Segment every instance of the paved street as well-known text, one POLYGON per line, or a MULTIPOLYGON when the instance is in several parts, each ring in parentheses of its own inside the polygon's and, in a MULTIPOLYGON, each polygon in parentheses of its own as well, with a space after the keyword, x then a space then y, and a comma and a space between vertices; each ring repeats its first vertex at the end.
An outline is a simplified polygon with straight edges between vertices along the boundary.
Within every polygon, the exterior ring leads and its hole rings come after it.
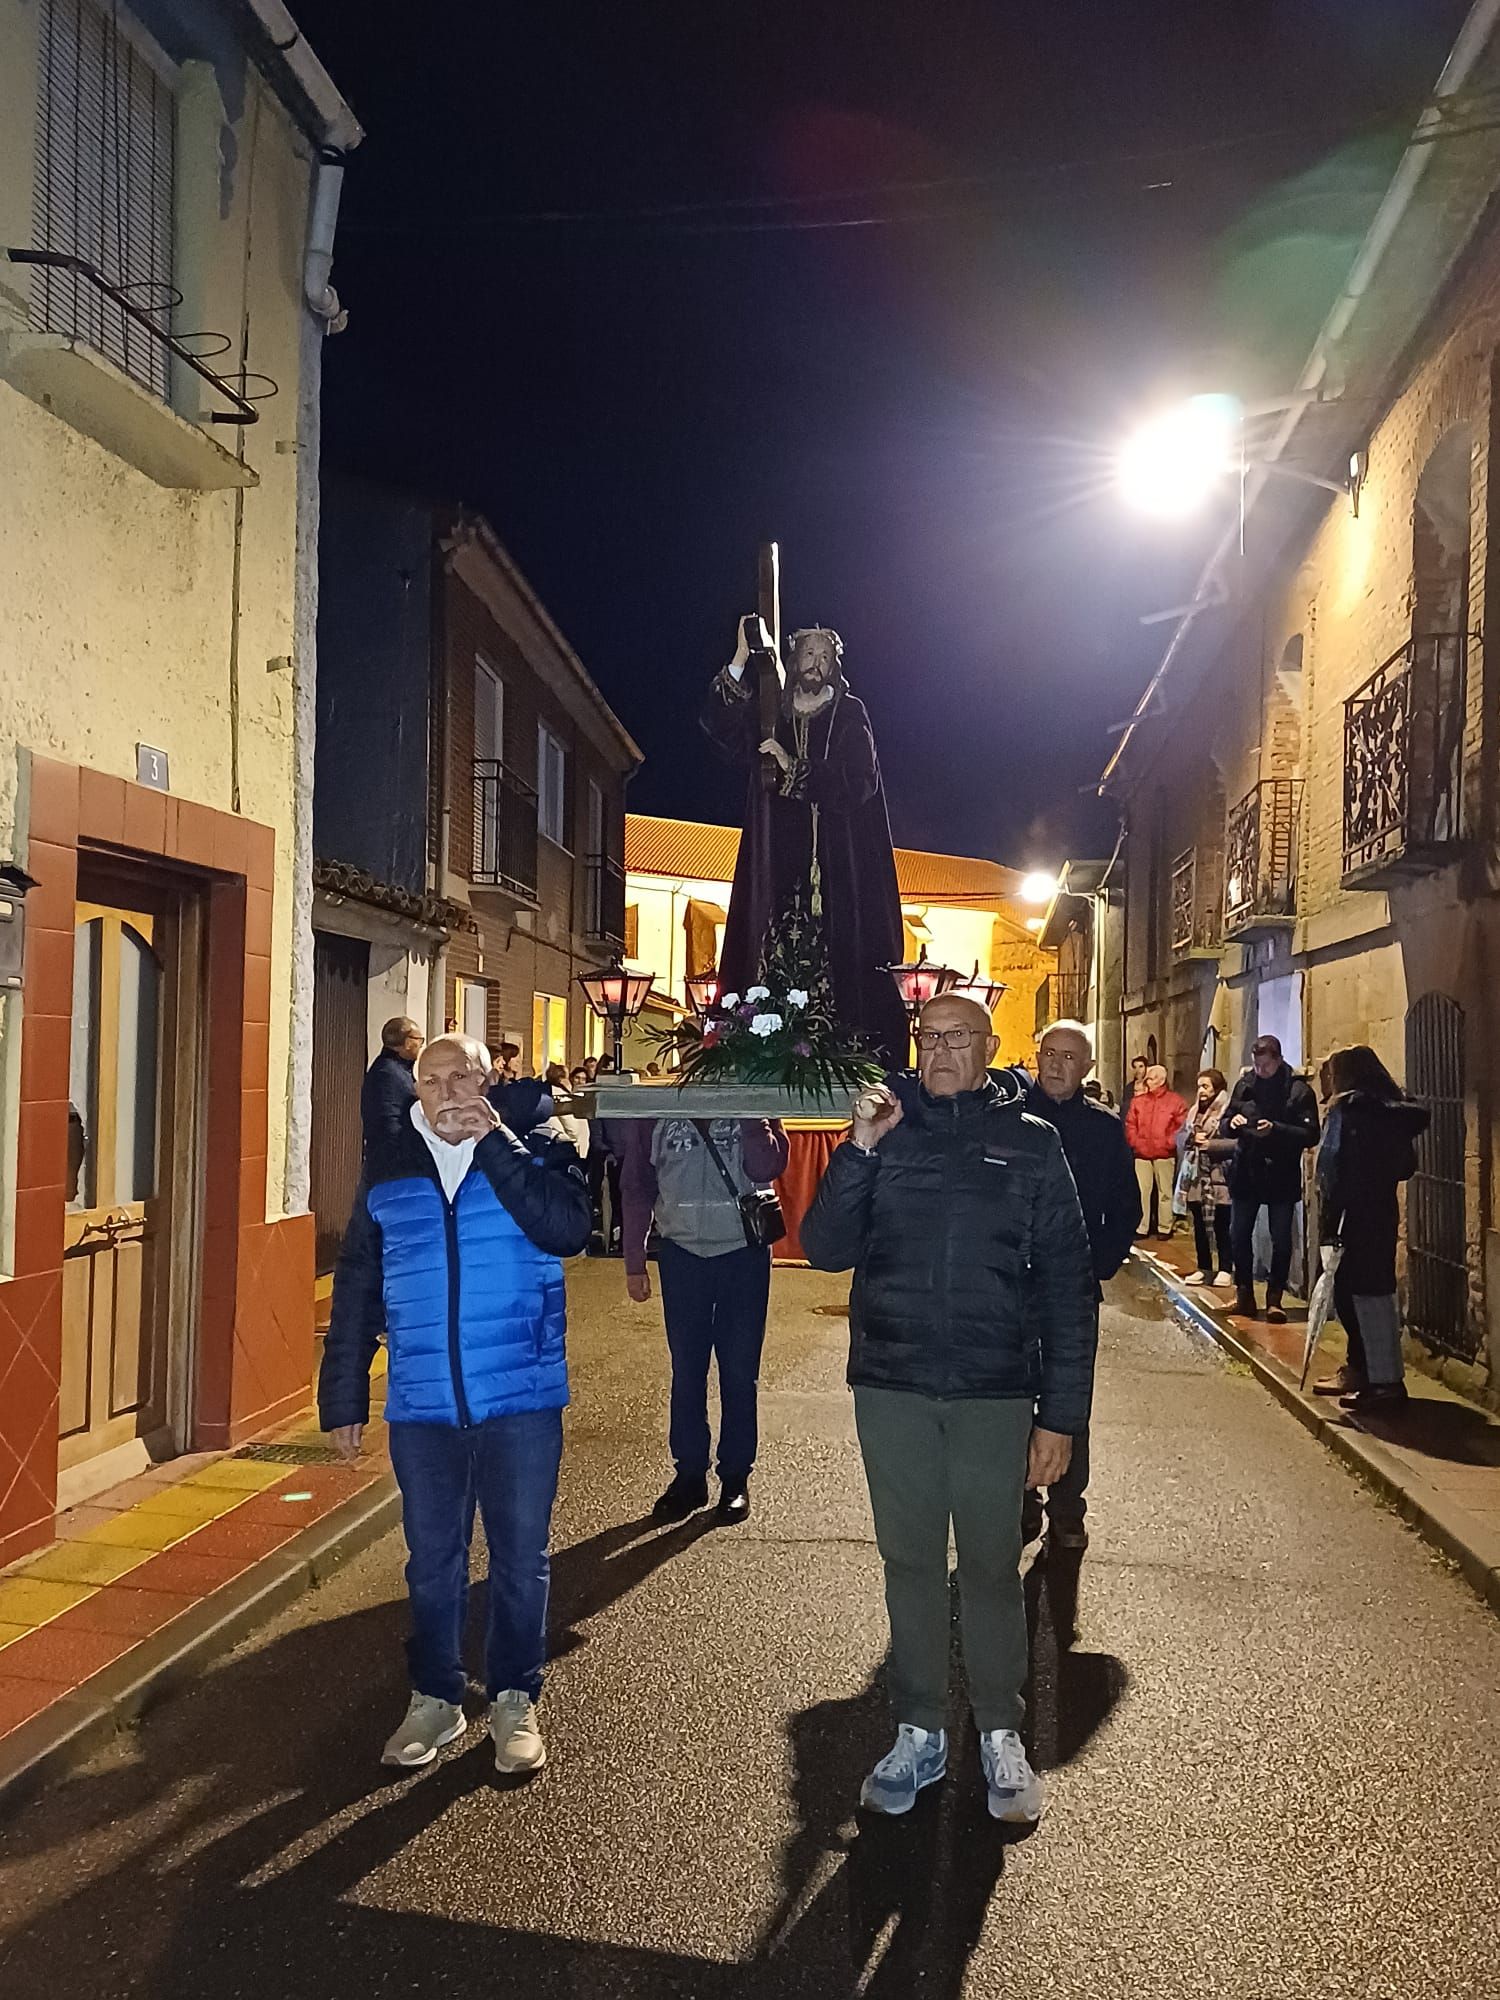
POLYGON ((639 1519, 661 1482, 662 1346, 654 1307, 627 1307, 618 1264, 573 1271, 575 1394, 556 1537, 556 1661, 545 1710, 552 1765, 529 1789, 500 1789, 480 1729, 427 1773, 394 1779, 375 1760, 402 1705, 400 1540, 389 1537, 148 1720, 135 1737, 0 1826, 0 1991, 10 2000, 65 1993, 270 2000, 420 1993, 624 1996, 1046 1995, 1051 2000, 1500 1993, 1500 1628, 1459 1583, 1247 1377, 1169 1320, 1146 1280, 1117 1280, 1109 1305, 1097 1420, 1095 1544, 1082 1569, 1075 1645, 1067 1579, 1034 1577, 1036 1754, 1051 1773, 1051 1811, 1034 1838, 1008 1846, 984 1814, 972 1736, 961 1733, 951 1779, 905 1822, 870 1822, 852 1810, 861 1773, 885 1745, 879 1581, 843 1385, 841 1283, 801 1272, 777 1277, 755 1518, 745 1530, 649 1530, 639 1519))

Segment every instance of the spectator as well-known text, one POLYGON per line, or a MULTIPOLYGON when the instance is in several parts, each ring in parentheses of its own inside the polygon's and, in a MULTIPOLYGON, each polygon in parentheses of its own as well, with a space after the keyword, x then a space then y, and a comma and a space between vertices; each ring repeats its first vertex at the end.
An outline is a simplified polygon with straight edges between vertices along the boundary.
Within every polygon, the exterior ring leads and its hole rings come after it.
POLYGON ((971 998, 947 993, 923 1007, 916 1036, 919 1067, 861 1095, 849 1140, 834 1152, 799 1234, 814 1269, 853 1270, 848 1375, 885 1577, 897 1743, 866 1777, 861 1801, 874 1810, 899 1815, 946 1772, 950 1627, 948 1550, 951 1529, 958 1548, 964 1658, 991 1816, 1031 1824, 1041 1815, 1042 1793, 1020 1737, 1029 1654, 1020 1567, 1023 1490, 1060 1483, 1088 1415, 1096 1339, 1095 1286, 1080 1202, 1056 1130, 1024 1113, 1021 1087, 1010 1073, 985 1074, 997 1046, 987 1011, 971 998))
POLYGON ((1123 1088, 1120 1105, 1120 1114, 1122 1121, 1127 1117, 1131 1103, 1137 1092, 1144 1089, 1148 1064, 1146 1056, 1138 1055, 1131 1059, 1129 1078, 1123 1088))
POLYGON ((521 1074, 520 1067, 521 1050, 519 1045, 511 1041, 501 1041, 495 1053, 495 1064, 492 1081, 502 1083, 518 1080, 521 1074))
POLYGON ((546 1065, 543 1079, 549 1091, 553 1093, 566 1092, 569 1082, 569 1072, 566 1064, 561 1061, 552 1061, 546 1065))
POLYGON ((669 1443, 676 1473, 652 1510, 655 1519, 679 1522, 707 1504, 711 1438, 706 1400, 710 1362, 717 1363, 720 1411, 717 1466, 721 1489, 717 1512, 721 1522, 736 1525, 750 1516, 748 1488, 758 1445, 758 1379, 769 1297, 771 1249, 750 1240, 740 1198, 774 1181, 786 1168, 790 1150, 777 1121, 670 1118, 621 1123, 624 1249, 628 1295, 638 1303, 651 1299, 646 1243, 654 1221, 659 1236, 658 1269, 672 1374, 669 1443))
POLYGON ((1166 1068, 1158 1064, 1147 1067, 1142 1085, 1135 1089, 1124 1119, 1125 1135, 1135 1159, 1135 1169, 1141 1197, 1141 1221, 1136 1233, 1144 1239, 1154 1231, 1161 1239, 1170 1239, 1175 1229, 1172 1207, 1177 1155, 1177 1137, 1189 1113, 1185 1101, 1169 1088, 1166 1068))
POLYGON ((417 1093, 413 1070, 425 1040, 416 1022, 403 1016, 386 1021, 381 1032, 382 1048, 367 1071, 362 1085, 360 1107, 365 1157, 378 1141, 395 1139, 405 1131, 417 1093))
POLYGON ((1254 1285, 1254 1230, 1261 1208, 1266 1209, 1271 1241, 1271 1254, 1266 1299, 1266 1318, 1273 1323, 1285 1323, 1283 1297, 1290 1270, 1295 1210, 1302 1197, 1302 1162, 1304 1153, 1317 1143, 1319 1126, 1316 1100, 1311 1086, 1285 1063, 1278 1038, 1266 1034, 1252 1045, 1252 1067, 1235 1084, 1220 1131, 1237 1142, 1227 1170, 1231 1195, 1231 1229, 1237 1313, 1252 1318, 1258 1313, 1254 1285))
MULTIPOLYGON (((581 1160, 588 1162, 590 1151, 590 1121, 570 1109, 558 1111, 557 1117, 563 1136, 575 1147, 581 1160)), ((581 1064, 573 1070, 568 1080, 570 1092, 582 1094, 590 1087, 586 1071, 581 1064)))
MULTIPOLYGON (((1118 1117, 1088 1097, 1087 1075, 1094 1061, 1088 1033, 1080 1022, 1061 1021, 1046 1029, 1038 1050, 1038 1079, 1025 1100, 1026 1111, 1056 1126, 1080 1199, 1093 1262, 1096 1330, 1102 1283, 1114 1275, 1125 1261, 1142 1211, 1132 1156, 1118 1117)), ((1074 1436, 1068 1470, 1047 1492, 1048 1548, 1079 1555, 1088 1547, 1085 1495, 1090 1475, 1090 1437, 1087 1423, 1074 1436)), ((1041 1528, 1041 1503, 1029 1491, 1023 1517, 1023 1540, 1034 1540, 1041 1528)))
POLYGON ((1230 1221, 1230 1196, 1226 1168, 1236 1144, 1219 1133, 1229 1100, 1228 1082, 1220 1070, 1210 1068, 1200 1073, 1197 1084, 1197 1102, 1189 1116, 1182 1176, 1185 1202, 1192 1221, 1198 1267, 1185 1282, 1226 1289, 1233 1285, 1230 1221))
POLYGON ((369 1368, 383 1334, 389 1351, 386 1414, 391 1462, 402 1496, 412 1622, 408 1661, 413 1691, 405 1719, 384 1746, 386 1764, 421 1766, 465 1731, 462 1646, 475 1504, 490 1549, 485 1675, 497 1769, 510 1773, 534 1772, 546 1760, 535 1714, 546 1651, 549 1528, 562 1447, 562 1407, 568 1403, 562 1258, 583 1248, 589 1227, 584 1175, 571 1148, 553 1147, 538 1161, 503 1124, 484 1092, 490 1053, 474 1039, 455 1035, 429 1044, 416 1067, 417 1097, 402 1133, 373 1145, 339 1258, 319 1382, 320 1421, 345 1459, 357 1457, 369 1414, 369 1368))
POLYGON ((1334 1285, 1335 1305, 1348 1340, 1348 1360, 1335 1376, 1315 1383, 1315 1393, 1342 1395, 1344 1406, 1356 1412, 1398 1407, 1406 1401, 1396 1280, 1396 1251, 1399 1223, 1398 1187, 1417 1170, 1416 1142, 1431 1120, 1427 1109, 1407 1098, 1371 1048, 1359 1045, 1336 1051, 1327 1064, 1330 1102, 1317 1163, 1320 1243, 1343 1245, 1334 1285))
POLYGON ((585 1057, 582 1065, 588 1086, 592 1087, 597 1077, 600 1059, 592 1054, 585 1057))

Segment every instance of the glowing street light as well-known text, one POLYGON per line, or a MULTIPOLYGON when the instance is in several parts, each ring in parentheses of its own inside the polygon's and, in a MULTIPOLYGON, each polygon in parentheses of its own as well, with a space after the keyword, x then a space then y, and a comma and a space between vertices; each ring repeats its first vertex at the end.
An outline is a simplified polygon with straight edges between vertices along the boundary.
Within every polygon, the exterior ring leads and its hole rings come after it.
POLYGON ((1197 510, 1236 465, 1244 416, 1242 404, 1230 395, 1200 395, 1149 420, 1126 441, 1118 456, 1117 477, 1123 495, 1137 510, 1163 518, 1181 517, 1197 510))
POLYGON ((1037 906, 1049 904, 1057 893, 1059 885, 1056 876, 1048 870, 1035 870, 1026 874, 1020 886, 1020 899, 1030 905, 1037 906))

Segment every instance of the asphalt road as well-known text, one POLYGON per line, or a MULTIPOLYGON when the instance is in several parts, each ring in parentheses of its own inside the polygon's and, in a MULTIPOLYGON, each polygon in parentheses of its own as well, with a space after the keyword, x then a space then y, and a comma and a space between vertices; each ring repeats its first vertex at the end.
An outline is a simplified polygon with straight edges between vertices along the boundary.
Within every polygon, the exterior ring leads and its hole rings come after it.
POLYGON ((662 1345, 655 1307, 628 1307, 618 1264, 574 1267, 575 1394, 556 1530, 556 1660, 544 1709, 552 1763, 530 1787, 502 1789, 479 1727, 427 1772, 394 1778, 376 1760, 403 1703, 400 1539, 381 1542, 73 1779, 0 1824, 0 1995, 321 2000, 363 1995, 588 1996, 1046 1996, 1046 2000, 1500 1996, 1500 1624, 1246 1376, 1168 1318, 1149 1282, 1126 1275, 1111 1290, 1096 1419, 1094 1545, 1076 1576, 1033 1572, 1035 1755, 1050 1774, 1049 1815, 1032 1838, 1010 1844, 985 1815, 972 1734, 959 1733, 949 1779, 902 1822, 856 1814, 859 1777, 886 1745, 879 1577, 842 1378, 841 1285, 808 1273, 777 1276, 754 1518, 745 1528, 653 1531, 639 1519, 664 1478, 662 1345))

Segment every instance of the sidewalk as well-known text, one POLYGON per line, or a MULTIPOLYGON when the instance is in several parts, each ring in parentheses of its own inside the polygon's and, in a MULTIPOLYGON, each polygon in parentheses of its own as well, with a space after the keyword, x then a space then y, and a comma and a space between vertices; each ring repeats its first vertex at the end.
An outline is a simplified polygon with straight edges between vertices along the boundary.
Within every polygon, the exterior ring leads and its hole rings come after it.
POLYGON ((1409 1369, 1406 1382, 1411 1400, 1405 1410, 1389 1416, 1352 1418, 1335 1399, 1313 1396, 1311 1383, 1335 1370, 1343 1360, 1343 1334, 1335 1321, 1325 1333, 1309 1370, 1307 1394, 1299 1388, 1306 1319, 1303 1303, 1287 1299, 1288 1323, 1278 1327, 1234 1314, 1227 1303, 1234 1295, 1182 1282, 1193 1266, 1191 1233, 1182 1230, 1171 1240, 1138 1241, 1134 1259, 1170 1294, 1179 1312, 1250 1369, 1288 1409, 1459 1568, 1472 1587, 1500 1613, 1500 1421, 1431 1378, 1409 1369))
POLYGON ((0 1803, 93 1746, 102 1736, 134 1719, 149 1702, 234 1644, 251 1627, 327 1574, 333 1565, 396 1523, 399 1514, 379 1417, 366 1430, 366 1456, 353 1467, 337 1462, 309 1409, 259 1440, 226 1453, 188 1453, 57 1517, 53 1541, 0 1572, 0 1803))

